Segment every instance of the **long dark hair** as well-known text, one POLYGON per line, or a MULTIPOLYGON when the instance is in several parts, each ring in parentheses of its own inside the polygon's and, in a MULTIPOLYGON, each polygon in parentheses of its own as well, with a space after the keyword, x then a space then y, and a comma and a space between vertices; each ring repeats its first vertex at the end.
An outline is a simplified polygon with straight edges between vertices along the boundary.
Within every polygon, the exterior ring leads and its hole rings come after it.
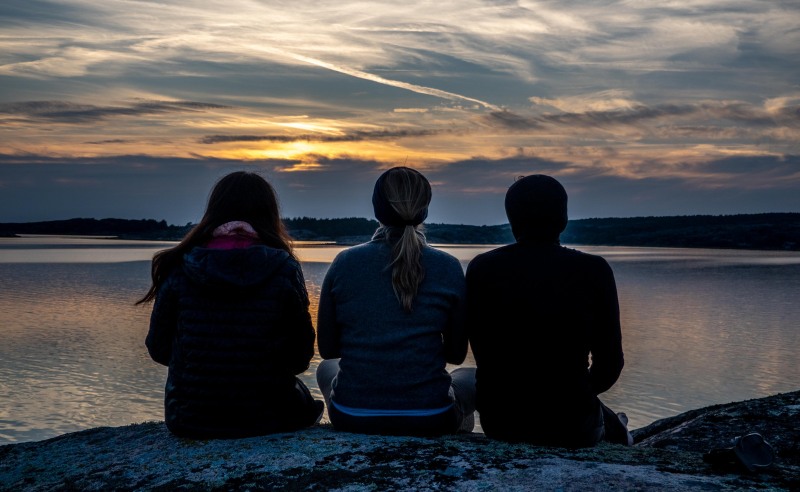
POLYGON ((265 245, 282 250, 294 256, 292 240, 281 218, 277 195, 272 185, 256 172, 238 171, 226 175, 217 181, 209 196, 205 212, 199 223, 191 229, 177 245, 171 248, 157 252, 153 257, 151 268, 152 283, 148 291, 136 304, 146 303, 155 299, 158 290, 170 273, 182 263, 184 254, 193 248, 207 243, 212 237, 213 230, 223 224, 233 221, 244 221, 251 225, 265 245))

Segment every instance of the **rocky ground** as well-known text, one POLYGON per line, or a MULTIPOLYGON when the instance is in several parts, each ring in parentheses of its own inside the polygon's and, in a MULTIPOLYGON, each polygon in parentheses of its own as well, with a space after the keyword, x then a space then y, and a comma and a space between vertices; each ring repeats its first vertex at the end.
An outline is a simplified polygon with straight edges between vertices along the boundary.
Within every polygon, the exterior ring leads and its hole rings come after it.
POLYGON ((370 436, 337 432, 325 423, 300 432, 245 439, 197 441, 176 438, 167 431, 162 422, 150 422, 121 427, 104 427, 68 434, 48 440, 0 446, 0 490, 48 491, 57 490, 105 491, 110 490, 302 490, 381 491, 404 490, 427 491, 604 490, 692 490, 713 491, 744 490, 800 491, 800 391, 765 398, 708 407, 661 420, 633 432, 636 443, 631 447, 603 444, 591 449, 569 450, 497 442, 477 433, 435 438, 370 436), (775 464, 755 473, 736 465, 712 465, 703 461, 703 454, 712 448, 728 446, 737 435, 759 431, 775 449, 775 464))

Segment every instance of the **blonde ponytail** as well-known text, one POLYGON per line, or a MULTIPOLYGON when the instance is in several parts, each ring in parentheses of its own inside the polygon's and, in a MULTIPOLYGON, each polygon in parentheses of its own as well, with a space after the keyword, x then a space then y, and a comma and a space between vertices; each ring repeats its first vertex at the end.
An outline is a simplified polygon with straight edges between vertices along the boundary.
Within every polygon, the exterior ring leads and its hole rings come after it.
POLYGON ((373 237, 387 240, 399 237, 393 244, 392 257, 392 284, 395 295, 406 312, 411 311, 420 285, 425 277, 425 272, 422 262, 422 249, 427 243, 421 228, 421 223, 427 215, 427 208, 431 199, 431 189, 428 180, 415 170, 403 166, 389 169, 379 180, 376 187, 380 199, 388 203, 393 213, 389 215, 393 224, 382 224, 373 237))

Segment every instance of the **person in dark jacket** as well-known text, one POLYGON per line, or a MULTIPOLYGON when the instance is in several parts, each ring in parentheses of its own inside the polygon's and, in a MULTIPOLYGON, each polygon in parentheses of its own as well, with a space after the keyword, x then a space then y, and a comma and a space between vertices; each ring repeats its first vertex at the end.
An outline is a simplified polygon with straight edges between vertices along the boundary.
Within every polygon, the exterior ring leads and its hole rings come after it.
POLYGON ((307 370, 314 353, 315 334, 309 311, 309 301, 300 264, 294 256, 290 238, 280 217, 277 198, 273 187, 257 173, 233 172, 220 179, 211 192, 205 213, 200 222, 175 247, 155 253, 152 263, 152 286, 138 304, 154 301, 145 344, 153 360, 169 367, 165 390, 165 424, 174 435, 192 438, 236 438, 297 430, 317 423, 324 409, 323 401, 313 399, 306 385, 296 376, 307 370))
POLYGON ((620 376, 624 363, 617 291, 613 272, 604 258, 561 246, 559 238, 567 223, 567 193, 555 178, 544 175, 530 175, 517 180, 506 193, 505 208, 516 242, 476 256, 467 266, 467 320, 470 343, 476 363, 476 404, 485 436, 499 440, 568 447, 590 447, 601 440, 632 445, 625 414, 615 414, 599 400, 598 396, 612 387, 620 376))

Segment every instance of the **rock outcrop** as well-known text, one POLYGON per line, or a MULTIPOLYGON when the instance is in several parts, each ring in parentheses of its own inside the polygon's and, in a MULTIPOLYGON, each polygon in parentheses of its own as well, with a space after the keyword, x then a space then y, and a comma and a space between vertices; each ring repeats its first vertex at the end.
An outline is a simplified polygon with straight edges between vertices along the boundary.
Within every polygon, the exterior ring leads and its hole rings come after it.
POLYGON ((328 423, 298 432, 244 439, 199 441, 176 438, 169 433, 162 422, 149 422, 120 427, 96 428, 41 441, 0 446, 0 490, 48 491, 57 490, 317 490, 370 491, 411 490, 419 491, 556 490, 800 490, 800 391, 763 398, 707 407, 662 420, 633 431, 636 445, 628 447, 603 443, 591 449, 569 450, 493 441, 478 433, 429 438, 360 435, 334 431, 328 423), (703 454, 711 448, 729 446, 733 438, 748 432, 760 432, 774 448, 776 459, 772 466, 754 473, 734 464, 721 466, 704 463, 703 454))

